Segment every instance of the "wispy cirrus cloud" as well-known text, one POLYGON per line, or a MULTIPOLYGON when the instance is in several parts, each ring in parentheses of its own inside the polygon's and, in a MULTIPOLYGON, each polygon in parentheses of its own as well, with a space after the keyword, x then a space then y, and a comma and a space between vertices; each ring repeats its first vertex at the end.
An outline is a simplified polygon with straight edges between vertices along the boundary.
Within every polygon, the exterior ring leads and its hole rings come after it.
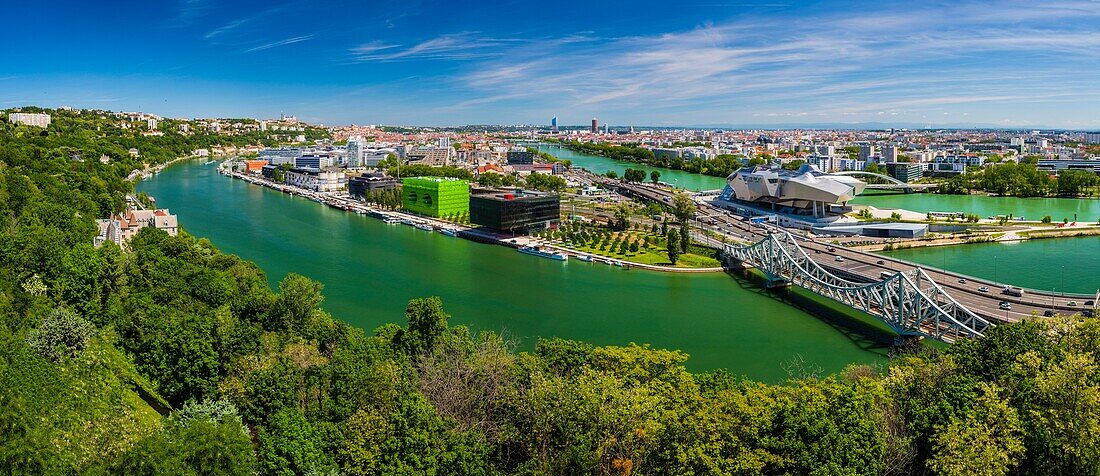
POLYGON ((203 35, 203 39, 213 43, 218 41, 221 37, 242 31, 247 25, 255 23, 259 20, 287 11, 297 4, 290 1, 290 3, 277 4, 270 8, 258 11, 246 16, 232 20, 220 26, 209 31, 203 35))
POLYGON ((180 0, 176 6, 175 15, 171 20, 171 24, 177 27, 190 26, 199 18, 206 14, 212 7, 208 0, 180 0))
POLYGON ((203 36, 205 39, 210 40, 236 29, 252 20, 249 18, 243 18, 232 21, 222 26, 208 32, 203 36))
POLYGON ((245 50, 241 53, 249 53, 298 43, 310 40, 316 37, 316 35, 306 35, 294 37, 272 42, 266 43, 245 50))
POLYGON ((459 33, 442 35, 407 46, 387 43, 378 40, 365 43, 350 49, 352 60, 359 62, 378 61, 383 62, 421 60, 462 60, 481 59, 500 56, 505 47, 525 42, 529 40, 480 37, 474 32, 459 33))
MULTIPOLYGON (((494 102, 527 101, 555 107, 638 112, 691 111, 708 121, 736 115, 742 109, 773 111, 779 116, 811 111, 829 115, 918 114, 974 104, 1001 106, 1020 101, 1058 101, 1069 95, 1095 102, 1094 81, 1100 53, 1100 1, 1067 1, 1048 3, 1005 2, 906 7, 789 18, 747 18, 720 24, 704 24, 692 30, 576 44, 553 40, 530 44, 494 44, 489 52, 482 53, 475 38, 440 44, 472 57, 466 72, 453 81, 470 93, 454 107, 483 107, 494 102)), ((366 53, 375 59, 417 56, 419 49, 386 49, 366 53)))

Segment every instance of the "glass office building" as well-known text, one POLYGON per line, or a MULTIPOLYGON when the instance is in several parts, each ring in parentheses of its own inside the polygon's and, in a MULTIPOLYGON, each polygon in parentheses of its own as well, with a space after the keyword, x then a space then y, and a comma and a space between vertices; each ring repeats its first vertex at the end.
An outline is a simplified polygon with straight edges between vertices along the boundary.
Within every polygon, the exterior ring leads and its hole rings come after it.
POLYGON ((507 191, 472 195, 470 199, 470 219, 472 223, 501 231, 524 232, 543 229, 557 225, 560 219, 560 197, 556 194, 522 191, 507 191))

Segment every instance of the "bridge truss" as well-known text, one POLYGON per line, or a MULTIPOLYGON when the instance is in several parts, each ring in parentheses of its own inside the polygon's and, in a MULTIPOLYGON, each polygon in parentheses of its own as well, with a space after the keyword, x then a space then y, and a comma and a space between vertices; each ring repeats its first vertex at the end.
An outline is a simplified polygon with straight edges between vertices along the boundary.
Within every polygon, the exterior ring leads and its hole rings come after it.
POLYGON ((756 267, 772 282, 783 282, 797 285, 813 292, 869 314, 884 322, 900 335, 919 335, 949 343, 965 337, 981 337, 993 324, 978 316, 951 297, 919 267, 907 272, 900 272, 876 282, 866 283, 851 281, 835 275, 817 264, 802 248, 791 234, 782 230, 775 230, 756 243, 743 246, 725 245, 725 258, 756 267))

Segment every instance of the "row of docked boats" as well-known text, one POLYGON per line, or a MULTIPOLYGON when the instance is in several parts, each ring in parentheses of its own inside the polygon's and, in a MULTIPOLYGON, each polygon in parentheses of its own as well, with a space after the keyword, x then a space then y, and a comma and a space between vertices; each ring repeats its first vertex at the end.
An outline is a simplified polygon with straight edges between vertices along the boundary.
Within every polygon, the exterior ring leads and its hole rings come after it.
POLYGON ((443 226, 437 226, 428 221, 407 217, 397 213, 382 211, 348 199, 323 194, 288 185, 275 183, 262 178, 236 172, 223 168, 220 173, 251 183, 308 199, 328 206, 335 209, 356 213, 360 215, 368 215, 383 220, 387 225, 405 224, 426 231, 438 231, 445 236, 457 237, 459 233, 458 228, 443 226))
POLYGON ((545 249, 538 246, 523 246, 517 249, 521 253, 537 256, 560 261, 568 261, 568 256, 567 254, 549 249, 545 249))
MULTIPOLYGON (((535 245, 519 247, 519 252, 561 261, 567 261, 570 256, 566 253, 535 245)), ((629 265, 619 260, 603 257, 596 255, 584 253, 577 253, 575 257, 580 261, 596 263, 601 263, 619 267, 629 268, 629 265)))

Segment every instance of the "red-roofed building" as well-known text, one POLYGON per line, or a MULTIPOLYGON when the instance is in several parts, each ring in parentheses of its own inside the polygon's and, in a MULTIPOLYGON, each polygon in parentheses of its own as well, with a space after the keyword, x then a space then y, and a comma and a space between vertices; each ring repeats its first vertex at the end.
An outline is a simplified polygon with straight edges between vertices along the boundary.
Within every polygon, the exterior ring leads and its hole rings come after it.
POLYGON ((488 172, 491 173, 495 173, 503 175, 506 174, 505 169, 499 165, 495 164, 490 164, 486 165, 478 166, 477 171, 478 175, 488 172))
POLYGON ((99 235, 94 238, 94 244, 97 248, 107 241, 112 241, 121 246, 139 232, 144 227, 151 226, 165 231, 170 235, 175 237, 178 233, 178 221, 176 216, 171 214, 167 209, 147 210, 135 210, 131 209, 122 214, 115 215, 110 218, 97 220, 97 224, 99 228, 99 235))
POLYGON ((263 166, 268 164, 268 160, 248 160, 244 161, 245 167, 244 173, 258 173, 262 170, 263 166))

